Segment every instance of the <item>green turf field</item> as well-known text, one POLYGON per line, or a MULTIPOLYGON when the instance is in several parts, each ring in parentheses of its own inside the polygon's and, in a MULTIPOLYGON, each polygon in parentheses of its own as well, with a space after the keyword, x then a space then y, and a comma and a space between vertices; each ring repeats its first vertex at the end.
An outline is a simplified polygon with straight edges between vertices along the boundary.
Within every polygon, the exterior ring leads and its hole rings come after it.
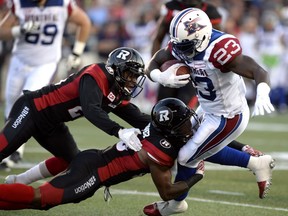
MULTIPOLYGON (((267 198, 263 200, 258 199, 258 190, 255 179, 252 173, 244 169, 238 168, 228 169, 224 166, 207 164, 205 174, 205 178, 192 189, 187 200, 189 207, 188 211, 181 215, 206 216, 250 216, 254 215, 263 216, 281 216, 288 215, 288 186, 287 182, 288 176, 288 115, 277 115, 279 116, 260 117, 252 118, 246 131, 239 139, 244 142, 273 155, 277 160, 276 167, 273 174, 273 184, 270 192, 267 198)), ((109 203, 104 202, 103 197, 103 189, 99 190, 93 197, 78 204, 70 204, 56 207, 48 211, 31 210, 11 211, 0 211, 0 216, 34 216, 38 215, 57 216, 75 215, 88 216, 97 215, 104 216, 108 215, 127 216, 142 215, 142 209, 144 205, 160 199, 149 175, 147 175, 112 187, 111 191, 113 198, 109 203)), ((116 138, 110 137, 97 129, 84 119, 80 119, 68 124, 81 149, 92 148, 102 148, 115 142, 116 138)), ((25 164, 36 163, 50 155, 33 140, 26 144, 24 159, 25 164)), ((0 183, 10 173, 19 173, 25 169, 14 169, 10 172, 0 171, 0 183)), ((0 109, 0 125, 3 126, 2 109, 0 109)))

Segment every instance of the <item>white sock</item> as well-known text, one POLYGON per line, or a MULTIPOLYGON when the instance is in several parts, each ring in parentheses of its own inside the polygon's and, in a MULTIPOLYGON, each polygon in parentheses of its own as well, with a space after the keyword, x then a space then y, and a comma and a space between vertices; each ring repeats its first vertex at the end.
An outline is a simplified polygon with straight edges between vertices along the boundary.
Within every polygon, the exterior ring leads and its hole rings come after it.
POLYGON ((46 166, 45 161, 42 161, 42 162, 31 168, 23 173, 16 175, 16 182, 19 183, 25 184, 27 185, 39 180, 46 178, 53 176, 52 175, 48 170, 46 166))
POLYGON ((258 157, 250 156, 249 162, 248 163, 247 168, 253 171, 255 171, 258 165, 259 158, 258 157))

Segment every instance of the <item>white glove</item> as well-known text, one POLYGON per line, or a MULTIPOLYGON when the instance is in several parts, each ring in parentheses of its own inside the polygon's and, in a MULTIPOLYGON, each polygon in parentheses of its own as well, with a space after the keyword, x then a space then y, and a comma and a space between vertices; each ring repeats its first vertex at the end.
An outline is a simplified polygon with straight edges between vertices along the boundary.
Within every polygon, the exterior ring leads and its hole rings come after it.
POLYGON ((11 31, 13 36, 15 37, 19 37, 21 34, 32 33, 38 33, 40 29, 40 22, 34 21, 29 21, 25 22, 17 26, 14 26, 11 31))
POLYGON ((135 151, 140 151, 142 147, 142 145, 137 135, 142 133, 141 132, 139 129, 135 128, 130 128, 128 129, 120 129, 118 133, 119 138, 131 149, 135 151))
POLYGON ((257 87, 257 94, 254 109, 252 116, 263 115, 265 114, 265 110, 268 113, 270 113, 274 111, 275 110, 272 104, 271 103, 269 95, 270 89, 270 88, 267 83, 261 82, 263 83, 258 84, 257 87))
POLYGON ((173 65, 164 71, 162 73, 159 69, 155 69, 151 71, 150 76, 152 80, 161 84, 164 86, 174 88, 179 88, 185 86, 189 81, 189 79, 187 79, 191 76, 189 74, 177 75, 176 74, 177 69, 181 66, 181 63, 178 63, 173 65))
POLYGON ((34 33, 38 32, 40 27, 40 23, 36 21, 28 21, 26 22, 21 25, 20 24, 21 32, 22 34, 29 33, 34 33))
POLYGON ((78 70, 81 63, 81 59, 79 55, 73 53, 69 55, 67 61, 67 72, 68 70, 70 74, 70 71, 74 69, 77 70, 78 70))

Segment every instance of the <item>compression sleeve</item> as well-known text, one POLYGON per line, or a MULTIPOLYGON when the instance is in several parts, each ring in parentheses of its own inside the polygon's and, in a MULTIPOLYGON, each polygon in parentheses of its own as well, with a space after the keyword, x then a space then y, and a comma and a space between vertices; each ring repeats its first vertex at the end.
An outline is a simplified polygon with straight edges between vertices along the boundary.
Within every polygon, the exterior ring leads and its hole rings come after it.
POLYGON ((114 121, 110 119, 108 113, 101 108, 102 104, 103 94, 97 83, 92 76, 88 75, 85 75, 81 78, 79 86, 80 98, 80 103, 82 107, 83 115, 94 125, 108 134, 111 135, 118 137, 118 131, 122 128, 119 124, 114 121))

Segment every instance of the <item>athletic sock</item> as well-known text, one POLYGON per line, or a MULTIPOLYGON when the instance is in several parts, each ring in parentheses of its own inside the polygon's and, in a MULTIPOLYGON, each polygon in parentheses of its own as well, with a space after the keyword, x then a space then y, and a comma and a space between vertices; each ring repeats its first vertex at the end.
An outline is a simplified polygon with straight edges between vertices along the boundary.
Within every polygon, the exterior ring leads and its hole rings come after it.
POLYGON ((26 204, 10 202, 0 201, 0 209, 3 210, 15 210, 26 209, 30 209, 33 207, 29 204, 26 204))
POLYGON ((14 184, 0 184, 0 201, 4 202, 1 204, 8 204, 8 202, 14 203, 17 204, 21 204, 25 205, 26 204, 30 205, 32 202, 34 198, 34 190, 32 186, 25 185, 23 184, 16 183, 14 184))
POLYGON ((248 163, 250 159, 250 155, 244 152, 225 146, 222 150, 215 154, 205 160, 206 161, 223 165, 236 166, 247 168, 248 163))
POLYGON ((42 175, 52 175, 54 176, 67 169, 69 164, 69 163, 64 160, 64 159, 56 157, 51 157, 45 161, 45 166, 42 166, 41 169, 42 175))
POLYGON ((39 180, 53 176, 54 176, 63 171, 68 167, 68 163, 64 160, 60 158, 55 157, 51 157, 51 158, 41 162, 23 173, 16 175, 16 177, 15 182, 25 184, 27 185, 39 180))
MULTIPOLYGON (((184 181, 188 179, 193 175, 194 175, 197 169, 195 168, 191 168, 183 166, 178 163, 177 164, 177 174, 175 178, 175 181, 173 182, 184 181)), ((177 201, 181 201, 185 199, 188 195, 188 192, 187 192, 174 199, 177 201)))

